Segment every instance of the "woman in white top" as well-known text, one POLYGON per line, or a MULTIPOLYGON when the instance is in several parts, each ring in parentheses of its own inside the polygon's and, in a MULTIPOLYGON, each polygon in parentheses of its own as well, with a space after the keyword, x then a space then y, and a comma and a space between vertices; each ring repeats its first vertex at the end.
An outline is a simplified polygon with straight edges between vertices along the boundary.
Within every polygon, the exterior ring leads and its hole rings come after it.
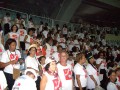
POLYGON ((120 90, 120 87, 115 84, 116 78, 116 74, 114 70, 110 70, 108 73, 108 79, 107 86, 107 90, 120 90))
MULTIPOLYGON (((25 64, 27 69, 34 69, 36 72, 38 76, 39 76, 39 65, 40 65, 36 57, 37 45, 36 44, 32 44, 28 49, 28 55, 25 60, 25 64)), ((39 90, 39 87, 40 77, 39 77, 38 77, 36 82, 37 88, 39 90)))
POLYGON ((20 35, 20 46, 22 50, 25 50, 25 44, 24 39, 27 34, 27 31, 25 29, 23 24, 20 24, 20 28, 19 28, 17 33, 20 35))
POLYGON ((16 25, 14 25, 11 27, 11 31, 8 35, 8 39, 9 38, 16 40, 17 43, 16 48, 16 49, 20 49, 20 38, 18 32, 17 34, 18 28, 16 25))
POLYGON ((16 41, 13 39, 8 39, 6 42, 5 46, 6 50, 2 55, 2 57, 0 61, 0 68, 4 68, 4 72, 6 77, 9 90, 11 90, 14 83, 13 74, 13 68, 18 69, 20 68, 20 64, 18 63, 18 59, 21 58, 20 52, 17 50, 16 49, 16 41))
POLYGON ((86 90, 87 82, 87 77, 88 79, 87 74, 88 76, 87 71, 83 65, 86 61, 85 55, 82 53, 80 53, 77 58, 78 60, 77 59, 78 62, 74 67, 75 80, 75 84, 76 90, 86 90))
POLYGON ((45 73, 43 74, 42 79, 40 85, 40 90, 61 90, 61 88, 62 84, 60 80, 57 71, 56 73, 57 66, 56 68, 56 63, 54 59, 55 58, 50 57, 52 58, 49 57, 47 59, 46 57, 45 64, 45 73))
POLYGON ((88 64, 86 68, 88 75, 87 88, 89 90, 94 90, 96 86, 99 86, 100 84, 99 75, 98 70, 94 64, 95 62, 94 58, 91 52, 87 52, 86 55, 87 61, 88 59, 88 64))
POLYGON ((25 45, 25 50, 29 50, 28 49, 31 44, 33 44, 34 41, 33 36, 34 33, 31 27, 30 29, 29 27, 28 31, 28 35, 26 35, 24 39, 25 45))

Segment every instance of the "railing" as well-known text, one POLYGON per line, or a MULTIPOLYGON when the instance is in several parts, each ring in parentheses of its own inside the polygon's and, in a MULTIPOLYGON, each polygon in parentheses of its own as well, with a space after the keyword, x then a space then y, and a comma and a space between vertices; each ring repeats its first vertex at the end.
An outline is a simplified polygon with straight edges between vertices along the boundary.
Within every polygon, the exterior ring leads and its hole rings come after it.
MULTIPOLYGON (((48 23, 49 26, 53 27, 57 24, 61 25, 60 26, 61 28, 63 24, 67 24, 68 28, 71 28, 69 29, 74 30, 74 28, 78 28, 79 30, 80 24, 72 23, 60 20, 50 19, 52 18, 43 17, 35 15, 30 14, 30 15, 26 13, 14 10, 13 10, 6 8, 0 7, 0 19, 4 17, 6 12, 9 12, 12 17, 11 16, 12 21, 12 25, 14 22, 14 20, 16 16, 16 13, 20 13, 22 18, 24 18, 24 19, 26 23, 27 26, 27 23, 30 17, 32 17, 35 25, 38 29, 39 28, 40 22, 41 21, 45 22, 43 23, 48 23)), ((113 40, 107 40, 107 43, 113 45, 117 44, 120 45, 120 43, 117 39, 117 42, 115 39, 113 43, 113 40)))

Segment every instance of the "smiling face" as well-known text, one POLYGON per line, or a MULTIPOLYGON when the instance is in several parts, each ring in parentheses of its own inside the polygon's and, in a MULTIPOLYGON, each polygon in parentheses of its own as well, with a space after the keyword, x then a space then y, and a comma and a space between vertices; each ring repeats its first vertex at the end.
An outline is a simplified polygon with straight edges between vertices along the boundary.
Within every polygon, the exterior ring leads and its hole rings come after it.
POLYGON ((56 71, 56 63, 54 61, 50 63, 49 71, 54 71, 52 72, 56 71))
POLYGON ((63 52, 60 54, 60 62, 66 63, 68 57, 67 53, 63 52))

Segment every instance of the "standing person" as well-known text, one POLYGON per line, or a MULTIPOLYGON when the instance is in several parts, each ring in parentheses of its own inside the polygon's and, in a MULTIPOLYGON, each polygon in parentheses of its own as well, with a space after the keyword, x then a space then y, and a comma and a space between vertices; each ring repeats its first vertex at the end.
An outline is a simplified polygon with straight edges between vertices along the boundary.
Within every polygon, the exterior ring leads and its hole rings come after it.
POLYGON ((24 39, 27 34, 26 30, 25 29, 23 24, 20 24, 20 28, 19 28, 17 33, 20 35, 20 46, 22 50, 25 50, 25 44, 24 39))
POLYGON ((40 90, 61 90, 61 87, 62 85, 57 72, 56 71, 56 64, 55 60, 51 57, 52 58, 48 57, 47 57, 45 61, 45 72, 42 77, 42 79, 40 83, 40 90))
POLYGON ((24 39, 25 45, 25 50, 29 50, 28 49, 30 46, 34 41, 33 36, 34 32, 33 32, 32 28, 29 28, 28 30, 28 34, 26 35, 24 39))
POLYGON ((87 82, 87 80, 88 76, 87 78, 88 73, 87 75, 87 69, 86 71, 85 66, 83 66, 86 61, 85 54, 81 53, 80 53, 77 58, 78 60, 76 61, 78 61, 76 65, 74 67, 75 80, 75 84, 76 90, 86 90, 87 82))
POLYGON ((105 58, 104 60, 104 56, 103 52, 99 52, 98 56, 99 54, 99 57, 96 61, 97 67, 99 70, 100 74, 103 74, 103 80, 101 82, 101 87, 105 88, 106 86, 105 87, 105 82, 107 77, 106 72, 107 68, 107 64, 105 58))
POLYGON ((35 82, 37 78, 37 74, 36 74, 35 70, 31 69, 26 69, 25 71, 25 75, 20 76, 18 79, 17 78, 12 88, 12 90, 37 90, 35 82))
POLYGON ((107 86, 107 90, 120 90, 120 87, 115 84, 116 78, 116 74, 114 70, 110 70, 108 73, 108 79, 107 86))
POLYGON ((63 26, 62 32, 64 37, 67 38, 68 30, 67 25, 65 23, 63 26))
POLYGON ((28 22, 28 28, 35 28, 34 23, 32 18, 30 18, 28 22))
POLYGON ((72 66, 68 64, 67 65, 67 60, 68 56, 67 52, 63 51, 60 53, 60 63, 57 64, 58 72, 58 74, 62 83, 62 90, 73 90, 73 86, 72 73, 72 66))
POLYGON ((22 14, 18 13, 16 15, 15 23, 19 29, 21 23, 22 23, 21 15, 22 14))
POLYGON ((20 49, 20 38, 18 32, 17 34, 18 28, 16 25, 14 25, 11 27, 11 31, 8 35, 8 39, 9 38, 16 40, 17 43, 16 48, 16 49, 20 49))
POLYGON ((28 49, 28 55, 25 60, 25 64, 27 69, 34 69, 36 72, 38 76, 36 83, 37 89, 38 90, 39 90, 40 86, 39 88, 40 83, 39 85, 40 80, 39 71, 40 73, 39 69, 39 65, 40 65, 35 55, 36 55, 37 49, 37 45, 36 44, 32 44, 28 49))
POLYGON ((3 19, 4 31, 4 35, 8 34, 10 32, 9 27, 11 27, 11 23, 10 22, 11 20, 10 13, 7 12, 3 19))
POLYGON ((17 63, 19 58, 21 58, 21 55, 19 51, 17 50, 16 49, 16 44, 17 44, 15 40, 13 39, 8 39, 6 42, 5 47, 6 51, 2 54, 2 57, 0 61, 0 68, 4 68, 4 72, 6 77, 9 90, 11 90, 14 83, 13 75, 14 71, 14 67, 16 69, 18 69, 20 68, 20 64, 18 63, 17 63))
POLYGON ((94 90, 95 88, 96 87, 100 85, 99 74, 99 72, 94 64, 95 62, 94 58, 91 52, 87 52, 86 56, 88 63, 88 64, 86 68, 87 72, 88 72, 88 76, 87 87, 88 90, 94 90))

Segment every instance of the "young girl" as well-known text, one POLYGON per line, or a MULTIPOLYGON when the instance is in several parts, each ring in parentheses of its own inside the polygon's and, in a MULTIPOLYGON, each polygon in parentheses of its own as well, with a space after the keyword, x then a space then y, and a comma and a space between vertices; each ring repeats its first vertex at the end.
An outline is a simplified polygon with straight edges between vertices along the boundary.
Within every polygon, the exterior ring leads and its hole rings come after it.
POLYGON ((11 27, 11 31, 8 35, 8 39, 9 38, 16 40, 17 45, 16 43, 16 49, 20 49, 20 38, 18 32, 17 34, 18 28, 16 25, 14 25, 11 27))
POLYGON ((47 57, 49 58, 46 58, 45 62, 46 60, 45 65, 45 70, 46 70, 44 74, 43 75, 40 85, 40 90, 62 90, 60 89, 62 85, 62 84, 57 73, 56 72, 56 63, 54 59, 47 57))
POLYGON ((108 79, 107 90, 120 90, 120 88, 115 84, 116 80, 116 74, 114 70, 110 70, 108 73, 108 79))

